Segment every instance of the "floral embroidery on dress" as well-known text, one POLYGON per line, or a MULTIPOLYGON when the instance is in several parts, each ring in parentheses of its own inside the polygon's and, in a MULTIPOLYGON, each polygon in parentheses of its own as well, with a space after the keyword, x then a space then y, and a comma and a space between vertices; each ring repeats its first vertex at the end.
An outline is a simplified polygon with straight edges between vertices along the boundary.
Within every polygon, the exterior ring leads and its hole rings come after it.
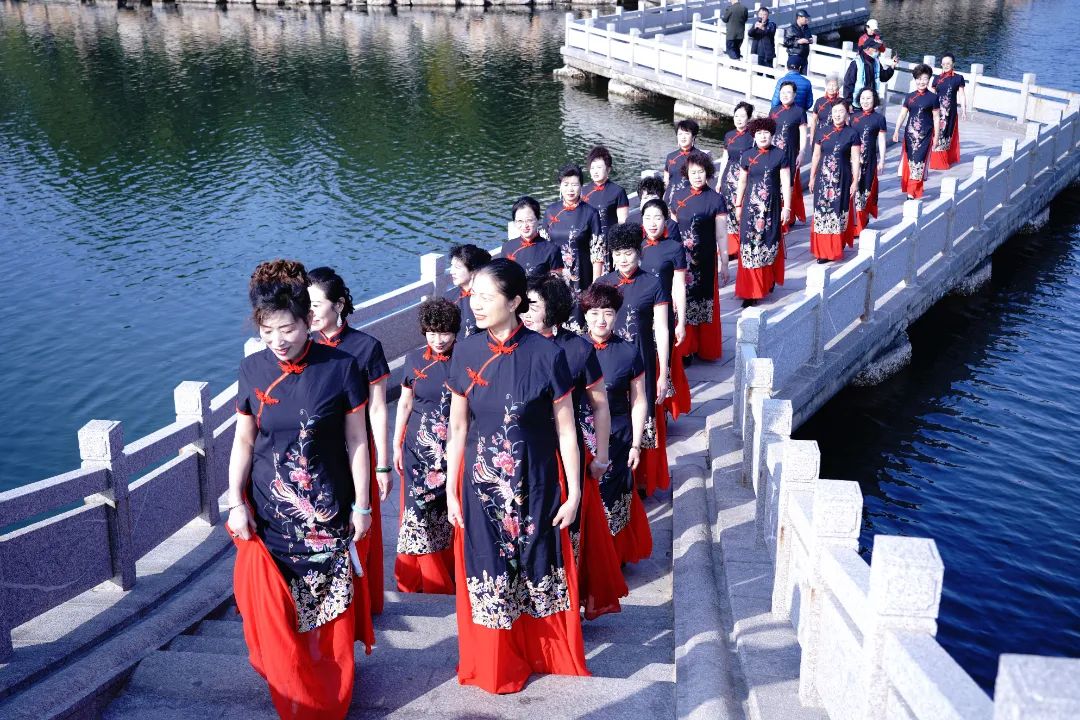
POLYGON ((909 122, 907 130, 906 140, 909 144, 907 155, 908 173, 910 180, 918 182, 923 180, 926 166, 925 158, 922 162, 913 161, 913 157, 926 156, 921 148, 928 140, 924 128, 924 123, 918 112, 914 112, 909 115, 909 122))
POLYGON ((609 507, 605 503, 604 508, 610 533, 614 536, 623 530, 629 523, 631 501, 632 503, 633 490, 631 490, 620 494, 619 498, 609 507))
POLYGON ((941 130, 938 138, 938 142, 934 145, 934 150, 940 152, 947 151, 951 145, 952 135, 952 131, 951 114, 954 110, 951 98, 949 92, 944 92, 939 95, 940 111, 940 124, 941 130))
POLYGON ((570 599, 565 569, 551 566, 548 572, 535 584, 526 575, 517 575, 512 579, 507 572, 494 577, 483 571, 481 577, 468 577, 465 581, 470 598, 472 619, 474 623, 493 629, 509 630, 515 620, 523 614, 539 618, 570 610, 570 599))
POLYGON ((657 438, 656 423, 654 414, 650 412, 649 416, 646 420, 643 429, 641 441, 641 448, 644 450, 657 448, 657 438))
POLYGON ((707 300, 693 300, 688 298, 686 305, 686 323, 689 325, 699 325, 712 323, 713 319, 713 304, 711 299, 707 300))
POLYGON ((326 623, 345 612, 352 601, 354 586, 352 576, 352 569, 347 549, 341 548, 334 552, 327 572, 322 573, 310 570, 301 578, 292 578, 289 582, 289 588, 297 609, 297 632, 306 632, 326 623))
POLYGON ((414 507, 406 507, 402 513, 397 544, 397 553, 409 555, 422 555, 442 551, 451 546, 453 538, 453 528, 448 519, 447 509, 435 508, 419 512, 414 507))
POLYGON ((771 266, 776 259, 779 248, 778 244, 770 244, 763 241, 771 235, 774 219, 771 211, 772 197, 768 176, 765 175, 749 189, 746 205, 749 216, 749 227, 746 237, 741 238, 740 249, 740 258, 743 266, 749 268, 761 268, 771 266))
POLYGON ((843 203, 845 210, 837 214, 833 208, 833 204, 842 197, 843 190, 840 186, 842 179, 837 153, 842 149, 840 145, 835 145, 835 151, 822 157, 821 167, 820 188, 815 194, 814 225, 814 231, 819 234, 841 234, 847 226, 847 203, 843 203))

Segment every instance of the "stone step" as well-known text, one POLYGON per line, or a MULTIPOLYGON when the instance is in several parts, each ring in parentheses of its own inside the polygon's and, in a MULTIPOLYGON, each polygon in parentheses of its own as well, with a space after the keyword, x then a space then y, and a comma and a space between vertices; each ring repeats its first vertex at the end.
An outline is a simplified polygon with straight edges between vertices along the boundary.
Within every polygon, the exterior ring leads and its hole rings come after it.
POLYGON ((243 639, 230 638, 199 635, 180 635, 168 644, 167 649, 171 651, 175 651, 210 654, 247 656, 247 646, 243 639))
MULTIPOLYGON (((635 716, 668 716, 674 701, 674 669, 645 664, 629 678, 596 676, 587 678, 536 675, 523 692, 512 696, 491 696, 475 688, 459 686, 454 665, 441 646, 426 651, 397 651, 401 658, 365 657, 360 661, 351 717, 379 716, 393 711, 392 717, 473 717, 478 703, 482 703, 488 716, 506 718, 565 717, 569 707, 577 717, 598 711, 611 716, 633 710, 635 716)), ((108 720, 163 720, 181 717, 177 712, 209 718, 251 718, 274 717, 265 682, 252 669, 244 656, 184 651, 156 651, 139 664, 120 697, 102 715, 108 720)), ((620 665, 625 669, 635 665, 620 647, 620 665)))

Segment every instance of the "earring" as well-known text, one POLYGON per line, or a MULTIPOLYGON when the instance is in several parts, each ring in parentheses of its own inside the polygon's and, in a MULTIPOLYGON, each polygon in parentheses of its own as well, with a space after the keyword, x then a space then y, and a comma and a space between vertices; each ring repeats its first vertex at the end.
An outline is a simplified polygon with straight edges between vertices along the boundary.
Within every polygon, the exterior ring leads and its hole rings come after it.
POLYGON ((343 321, 341 313, 338 313, 337 316, 336 325, 338 328, 342 327, 343 323, 343 321))

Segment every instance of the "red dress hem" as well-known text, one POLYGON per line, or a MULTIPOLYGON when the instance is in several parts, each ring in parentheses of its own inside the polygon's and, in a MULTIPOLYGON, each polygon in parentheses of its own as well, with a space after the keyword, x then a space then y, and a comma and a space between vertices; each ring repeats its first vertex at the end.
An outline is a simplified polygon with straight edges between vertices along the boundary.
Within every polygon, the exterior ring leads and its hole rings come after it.
POLYGON ((902 147, 901 166, 902 171, 901 178, 901 189, 904 193, 912 196, 917 199, 923 196, 926 175, 930 167, 924 169, 923 180, 915 181, 910 178, 909 169, 909 164, 906 152, 906 147, 902 147))
POLYGON ((640 461, 637 469, 633 472, 636 488, 644 490, 646 496, 650 496, 659 489, 664 490, 670 488, 670 474, 667 455, 666 430, 666 417, 661 406, 656 413, 656 448, 643 449, 640 454, 640 461))
POLYGON ((631 499, 629 523, 612 538, 621 563, 635 563, 651 557, 653 546, 651 531, 642 500, 634 493, 631 499))
POLYGON ((761 299, 770 295, 776 284, 784 285, 785 269, 785 244, 782 236, 776 258, 771 265, 760 268, 747 268, 743 266, 740 258, 736 276, 735 291, 736 296, 745 299, 761 299))
POLYGON ((959 146, 960 146, 959 123, 958 119, 952 135, 949 147, 943 151, 931 151, 930 161, 929 165, 931 169, 942 170, 947 170, 953 165, 959 163, 960 157, 959 146))
MULTIPOLYGON (((620 598, 625 597, 630 593, 621 571, 620 562, 607 522, 597 480, 586 473, 584 480, 579 511, 580 515, 578 549, 578 561, 579 595, 586 619, 592 620, 605 614, 621 612, 620 598)), ((586 464, 592 461, 592 455, 586 450, 586 464)))
MULTIPOLYGON (((455 591, 454 578, 454 558, 452 545, 441 551, 418 555, 396 553, 394 574, 396 585, 399 591, 409 593, 442 594, 452 595, 455 591)), ((399 528, 403 513, 405 500, 405 484, 402 478, 399 494, 399 528)))

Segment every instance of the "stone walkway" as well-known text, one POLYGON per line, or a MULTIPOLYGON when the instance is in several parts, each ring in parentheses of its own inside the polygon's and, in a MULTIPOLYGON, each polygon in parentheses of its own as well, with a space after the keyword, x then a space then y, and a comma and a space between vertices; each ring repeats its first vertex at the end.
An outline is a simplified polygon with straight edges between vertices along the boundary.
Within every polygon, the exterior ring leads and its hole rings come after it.
MULTIPOLYGON (((453 598, 388 593, 385 613, 376 620, 378 645, 370 657, 357 653, 358 676, 350 718, 389 717, 397 718, 682 717, 823 718, 823 713, 797 705, 798 645, 790 626, 773 621, 769 611, 771 562, 753 533, 754 493, 740 483, 741 447, 730 429, 735 327, 740 310, 730 282, 721 292, 724 360, 714 364, 698 363, 687 368, 695 401, 694 411, 670 426, 669 446, 674 479, 673 490, 656 495, 646 503, 654 538, 654 558, 625 569, 631 590, 621 613, 583 624, 591 678, 535 677, 520 694, 499 697, 458 685, 455 674, 457 650, 453 598)), ((249 667, 236 610, 230 603, 144 659, 103 715, 109 719, 275 718, 264 682, 249 667)), ((926 196, 934 198, 945 175, 967 177, 975 154, 998 154, 1002 139, 1020 134, 969 122, 965 124, 962 163, 947 173, 931 173, 926 196)), ((787 280, 764 307, 795 301, 804 289, 809 256, 809 229, 804 223, 788 235, 787 280)), ((881 193, 881 217, 871 226, 883 230, 901 219, 903 200, 895 173, 898 151, 891 147, 881 193)), ((397 491, 384 512, 387 578, 391 580, 397 524, 397 491)))

